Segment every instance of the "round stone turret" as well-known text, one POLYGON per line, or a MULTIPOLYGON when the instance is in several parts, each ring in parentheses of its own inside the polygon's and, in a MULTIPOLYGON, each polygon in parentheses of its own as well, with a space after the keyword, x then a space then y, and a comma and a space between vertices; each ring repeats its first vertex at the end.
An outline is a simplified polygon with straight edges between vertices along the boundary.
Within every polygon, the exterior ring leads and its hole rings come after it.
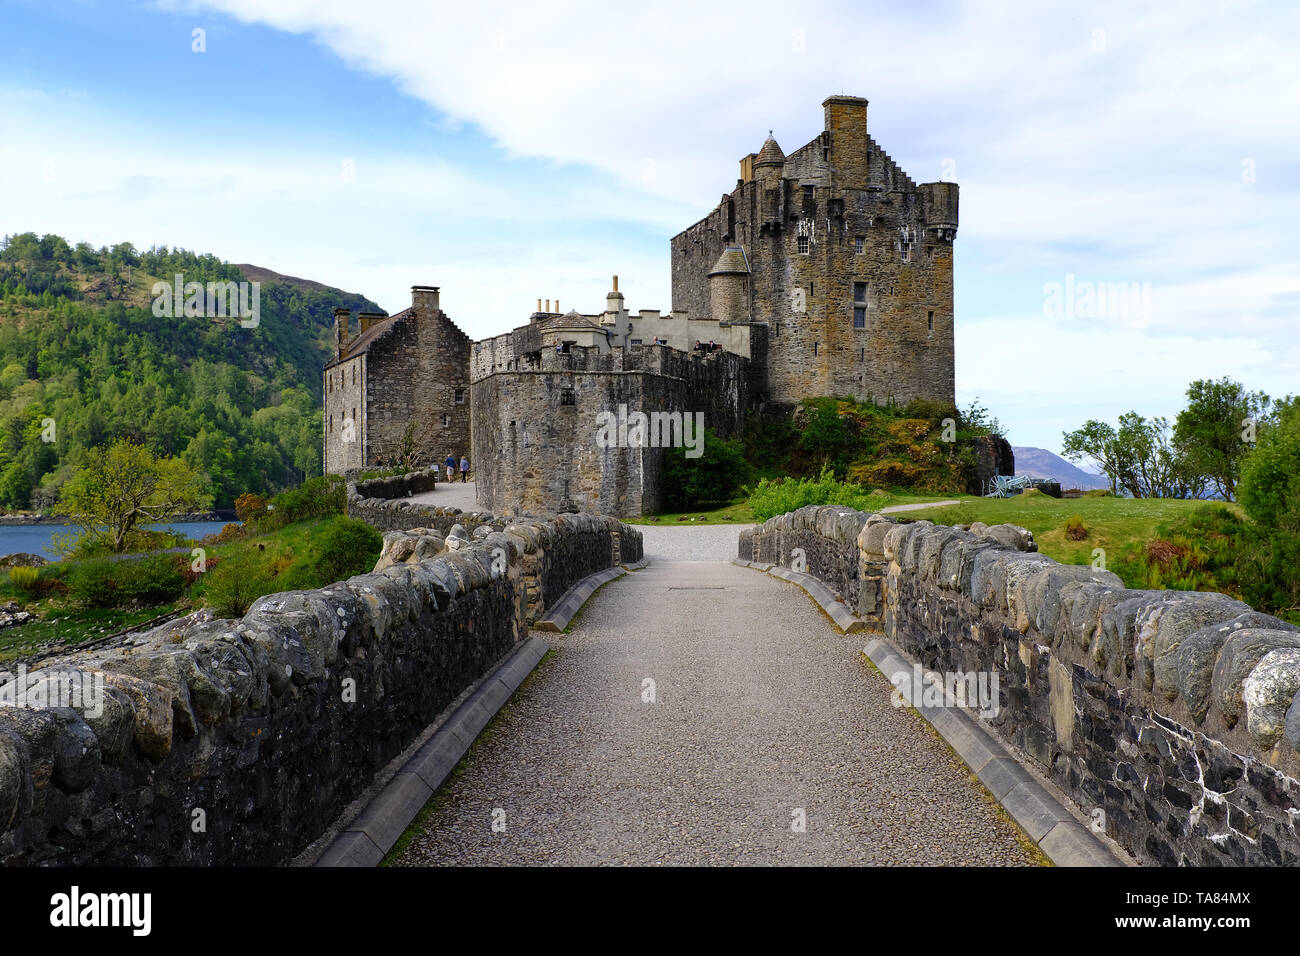
POLYGON ((785 155, 769 130, 769 136, 754 160, 753 167, 755 179, 771 186, 782 177, 785 159, 785 155))
POLYGON ((739 246, 730 246, 725 248, 709 274, 712 318, 716 321, 732 323, 749 321, 748 283, 751 272, 744 250, 739 246))

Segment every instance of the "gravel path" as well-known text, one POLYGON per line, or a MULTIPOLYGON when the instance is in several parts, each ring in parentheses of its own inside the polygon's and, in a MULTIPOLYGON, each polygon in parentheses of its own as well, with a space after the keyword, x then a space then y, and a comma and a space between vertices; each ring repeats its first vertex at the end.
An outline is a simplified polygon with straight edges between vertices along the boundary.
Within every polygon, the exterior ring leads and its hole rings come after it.
POLYGON ((474 481, 461 482, 458 477, 456 481, 448 483, 440 479, 433 491, 418 493, 410 496, 411 501, 427 503, 442 507, 452 507, 471 512, 477 510, 476 499, 476 487, 474 481))
POLYGON ((476 745, 459 772, 433 798, 426 819, 395 865, 589 864, 1025 864, 1033 861, 1013 829, 969 780, 965 769, 914 713, 891 706, 889 683, 859 657, 863 635, 838 636, 801 590, 766 575, 720 562, 735 552, 736 525, 693 529, 643 528, 652 566, 611 583, 592 597, 569 635, 546 635, 557 646, 476 745), (643 702, 647 679, 654 681, 654 703, 643 702), (803 833, 793 829, 801 811, 807 823, 803 833))

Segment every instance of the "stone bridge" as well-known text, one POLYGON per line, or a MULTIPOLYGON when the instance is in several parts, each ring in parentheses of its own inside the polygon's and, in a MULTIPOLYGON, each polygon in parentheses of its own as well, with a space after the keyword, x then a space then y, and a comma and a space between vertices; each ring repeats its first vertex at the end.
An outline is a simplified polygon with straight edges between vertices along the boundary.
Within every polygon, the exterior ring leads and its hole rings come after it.
POLYGON ((711 864, 1291 864, 1300 859, 1294 821, 1300 806, 1291 702, 1300 688, 1300 630, 1219 595, 1130 591, 1110 573, 1060 565, 1036 553, 1031 534, 1013 526, 950 528, 833 508, 805 508, 755 527, 637 528, 587 514, 509 518, 436 507, 393 481, 350 489, 348 510, 388 532, 376 571, 318 590, 263 597, 240 622, 193 615, 109 647, 65 656, 32 676, 46 695, 98 675, 105 689, 98 714, 75 706, 0 707, 0 862, 7 864, 377 864, 711 864))

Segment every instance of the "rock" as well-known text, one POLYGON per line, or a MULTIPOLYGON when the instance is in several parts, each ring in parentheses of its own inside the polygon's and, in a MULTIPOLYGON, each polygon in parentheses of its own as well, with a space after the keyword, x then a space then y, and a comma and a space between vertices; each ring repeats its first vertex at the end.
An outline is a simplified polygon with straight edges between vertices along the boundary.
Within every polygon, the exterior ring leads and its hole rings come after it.
POLYGON ((0 557, 0 569, 7 569, 19 566, 36 567, 41 567, 49 563, 45 557, 33 553, 18 552, 0 557))
POLYGON ((1264 656, 1275 649, 1300 647, 1300 632, 1255 628, 1243 628, 1229 635, 1223 644, 1214 667, 1211 686, 1211 697, 1218 705, 1228 727, 1235 725, 1241 713, 1243 684, 1246 678, 1264 656))
POLYGON ((53 780, 60 789, 68 793, 78 793, 91 785, 101 765, 101 750, 97 737, 89 725, 72 708, 60 708, 55 712, 58 722, 58 732, 55 743, 53 780))
POLYGON ((1295 751, 1300 752, 1300 691, 1291 702, 1284 719, 1284 731, 1287 741, 1295 751))
POLYGON ((1300 688, 1300 647, 1274 649, 1264 656, 1246 678, 1242 686, 1242 699, 1246 714, 1246 727, 1254 743, 1262 750, 1271 749, 1284 732, 1286 714, 1300 688))
POLYGON ((1248 605, 1219 594, 1189 592, 1186 598, 1172 600, 1154 622, 1155 634, 1152 640, 1143 644, 1144 651, 1148 650, 1152 666, 1154 688, 1170 700, 1176 699, 1179 691, 1178 650, 1183 640, 1203 628, 1223 624, 1252 611, 1248 605))
POLYGON ((142 754, 159 763, 171 751, 173 731, 173 695, 170 690, 160 685, 123 673, 105 672, 105 680, 108 685, 124 693, 131 702, 135 719, 134 742, 142 754))
POLYGON ((1260 628, 1274 630, 1291 630, 1292 626, 1263 613, 1251 611, 1227 621, 1204 627, 1183 638, 1175 653, 1178 690, 1194 721, 1199 724, 1205 720, 1212 698, 1211 687, 1215 663, 1224 644, 1230 635, 1244 628, 1260 628))
POLYGON ((1024 552, 1034 552, 1038 550, 1032 534, 1028 529, 1009 524, 1001 524, 986 527, 978 533, 1008 547, 1024 552))
POLYGON ((27 749, 22 740, 11 732, 0 730, 0 835, 8 830, 20 816, 30 810, 33 800, 33 786, 30 774, 27 749))

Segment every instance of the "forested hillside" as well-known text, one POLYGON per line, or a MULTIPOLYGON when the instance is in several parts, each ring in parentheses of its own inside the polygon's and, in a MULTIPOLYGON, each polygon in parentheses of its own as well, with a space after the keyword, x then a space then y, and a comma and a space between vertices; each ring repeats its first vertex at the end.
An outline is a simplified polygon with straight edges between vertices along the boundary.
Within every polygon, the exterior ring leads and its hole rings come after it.
POLYGON ((47 508, 86 449, 123 435, 144 442, 162 455, 180 455, 208 476, 217 507, 229 507, 242 492, 271 493, 321 472, 321 369, 329 355, 334 307, 380 311, 364 297, 250 268, 260 281, 260 320, 255 328, 244 328, 236 317, 157 317, 151 308, 153 284, 183 274, 184 281, 243 280, 239 267, 210 256, 159 246, 140 253, 127 243, 95 249, 82 242, 72 247, 61 237, 28 233, 6 237, 0 247, 0 509, 47 508))

